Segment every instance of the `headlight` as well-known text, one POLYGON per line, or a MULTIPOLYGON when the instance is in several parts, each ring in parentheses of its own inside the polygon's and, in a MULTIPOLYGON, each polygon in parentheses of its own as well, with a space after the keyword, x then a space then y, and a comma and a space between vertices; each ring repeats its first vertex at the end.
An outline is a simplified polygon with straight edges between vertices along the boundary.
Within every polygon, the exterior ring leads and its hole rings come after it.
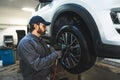
POLYGON ((117 13, 118 19, 120 24, 120 13, 117 13))
POLYGON ((112 9, 110 13, 112 20, 114 24, 120 24, 120 8, 114 8, 116 9, 112 9))

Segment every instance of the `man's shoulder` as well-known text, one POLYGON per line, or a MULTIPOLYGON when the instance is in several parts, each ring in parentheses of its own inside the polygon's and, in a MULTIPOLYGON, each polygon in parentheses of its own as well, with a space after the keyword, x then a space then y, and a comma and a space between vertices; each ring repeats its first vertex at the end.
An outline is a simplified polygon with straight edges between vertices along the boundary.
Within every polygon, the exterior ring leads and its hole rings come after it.
POLYGON ((25 36, 20 40, 19 44, 24 44, 28 43, 31 39, 30 37, 25 36))
POLYGON ((20 43, 18 44, 20 45, 24 45, 24 46, 29 44, 33 46, 39 45, 38 44, 38 40, 34 39, 34 37, 28 34, 29 35, 27 35, 21 39, 20 43))

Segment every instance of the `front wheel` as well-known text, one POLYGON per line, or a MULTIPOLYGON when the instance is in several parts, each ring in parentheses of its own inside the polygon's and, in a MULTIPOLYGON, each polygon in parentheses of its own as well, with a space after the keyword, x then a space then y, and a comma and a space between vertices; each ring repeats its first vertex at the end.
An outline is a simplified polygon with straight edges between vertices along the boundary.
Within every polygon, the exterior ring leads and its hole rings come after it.
POLYGON ((93 65, 94 61, 95 63, 95 57, 91 57, 90 53, 89 52, 87 44, 85 39, 81 32, 74 26, 66 25, 67 26, 63 26, 63 27, 58 33, 57 38, 57 42, 62 45, 62 50, 63 54, 61 60, 60 58, 60 62, 65 69, 71 73, 76 74, 80 73, 85 71, 91 67, 90 65, 93 65), (91 58, 94 58, 94 60, 92 60, 90 61, 91 58))

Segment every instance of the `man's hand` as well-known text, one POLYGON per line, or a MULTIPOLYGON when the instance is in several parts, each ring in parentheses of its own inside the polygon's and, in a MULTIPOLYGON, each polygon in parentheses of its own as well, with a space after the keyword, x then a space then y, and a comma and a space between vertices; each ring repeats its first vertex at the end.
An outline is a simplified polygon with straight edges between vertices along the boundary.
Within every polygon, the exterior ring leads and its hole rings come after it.
POLYGON ((54 47, 50 46, 49 48, 51 52, 55 51, 54 47))
POLYGON ((59 60, 62 56, 62 51, 60 50, 55 52, 58 54, 58 58, 59 60))
POLYGON ((55 52, 54 51, 57 53, 58 57, 59 60, 62 56, 61 46, 59 45, 50 46, 49 44, 49 48, 51 52, 55 52))
POLYGON ((62 56, 62 51, 60 50, 55 50, 55 48, 51 46, 49 48, 51 52, 55 52, 54 51, 57 53, 58 57, 59 60, 62 56))

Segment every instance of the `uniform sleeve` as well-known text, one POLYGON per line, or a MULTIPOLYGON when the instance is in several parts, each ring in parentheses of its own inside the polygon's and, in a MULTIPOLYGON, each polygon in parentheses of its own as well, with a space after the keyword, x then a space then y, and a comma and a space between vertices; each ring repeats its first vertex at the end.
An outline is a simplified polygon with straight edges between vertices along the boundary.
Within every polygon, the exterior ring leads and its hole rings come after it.
POLYGON ((18 51, 20 55, 21 59, 24 59, 26 63, 27 64, 33 68, 34 70, 38 71, 39 70, 46 69, 52 66, 56 59, 58 55, 57 54, 55 51, 49 54, 48 56, 42 57, 38 54, 37 53, 34 48, 34 45, 33 47, 29 41, 27 41, 25 42, 20 44, 18 48, 18 51))

